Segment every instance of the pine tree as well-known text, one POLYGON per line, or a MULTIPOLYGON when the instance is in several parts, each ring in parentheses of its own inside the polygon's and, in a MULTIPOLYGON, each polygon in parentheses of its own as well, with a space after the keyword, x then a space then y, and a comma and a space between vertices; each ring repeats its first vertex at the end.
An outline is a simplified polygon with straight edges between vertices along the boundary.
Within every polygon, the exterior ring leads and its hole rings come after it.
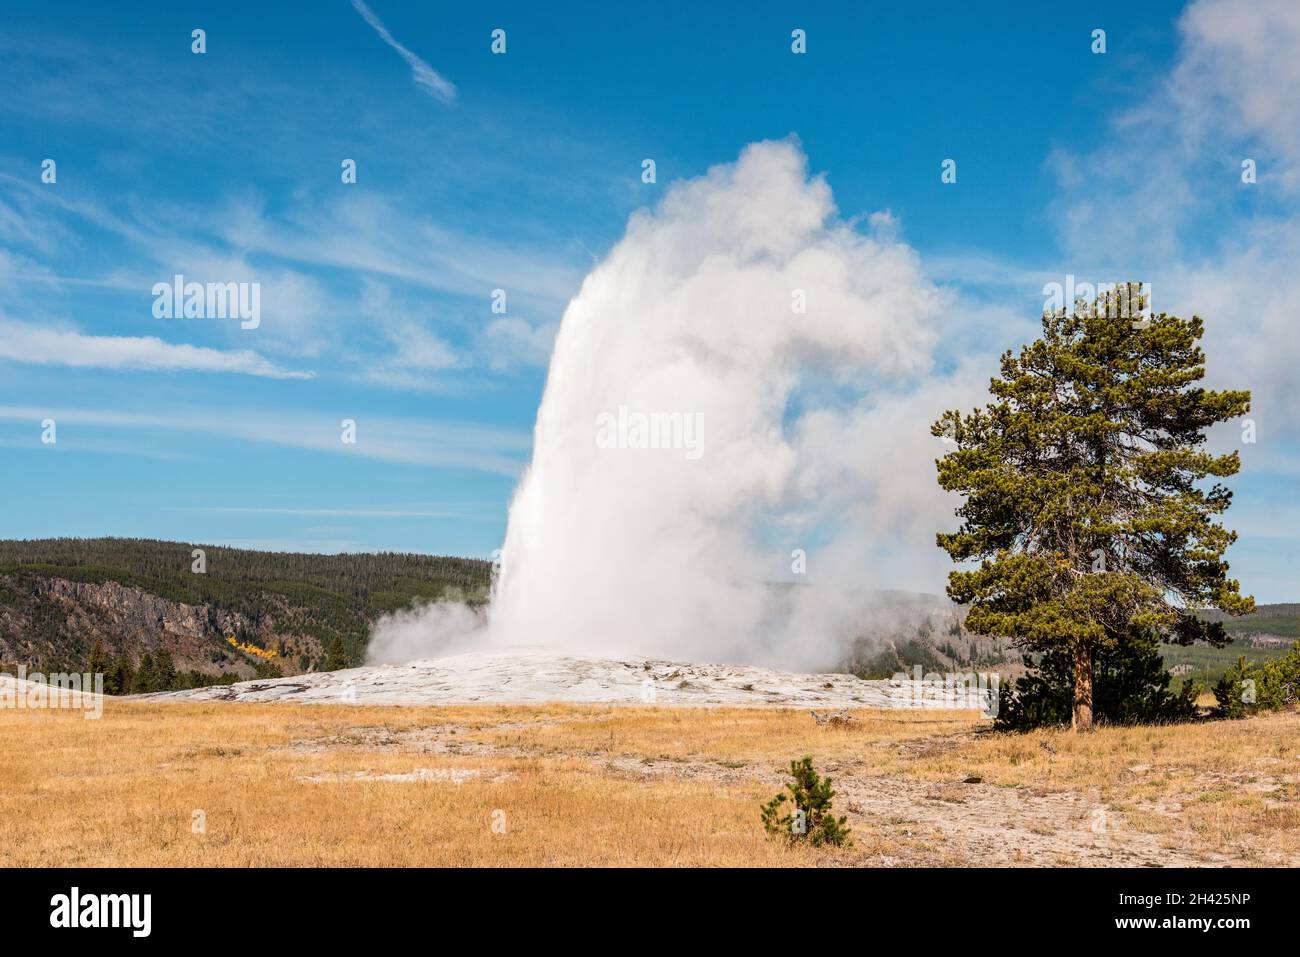
POLYGON ((156 678, 152 655, 146 651, 142 656, 139 666, 132 680, 132 688, 135 693, 150 693, 158 690, 156 686, 156 678))
POLYGON ((834 793, 831 778, 821 778, 813 768, 810 755, 790 764, 791 783, 785 784, 791 795, 780 793, 760 808, 761 821, 767 834, 784 836, 791 842, 807 840, 815 846, 826 844, 838 846, 852 843, 844 816, 837 818, 833 815, 832 800, 834 793), (782 815, 787 800, 792 800, 793 810, 782 815))
POLYGON ((105 693, 112 695, 123 695, 130 694, 132 690, 133 669, 128 658, 122 653, 108 670, 105 676, 105 693))
POLYGON ((154 690, 161 691, 168 691, 174 688, 176 681, 176 672, 172 655, 169 650, 163 649, 158 652, 154 659, 154 690))
POLYGON ((86 669, 92 676, 96 674, 105 674, 107 682, 107 673, 110 668, 110 659, 101 642, 96 640, 88 656, 86 669))
POLYGON ((1218 705, 1218 712, 1220 716, 1228 718, 1240 718, 1249 713, 1255 704, 1245 692, 1245 682, 1251 673, 1244 656, 1239 656, 1238 661, 1225 671, 1213 689, 1218 705))
POLYGON ((348 667, 348 663, 341 639, 336 636, 329 646, 323 670, 328 671, 335 671, 344 669, 348 667))
MULTIPOLYGON (((1196 716, 1196 685, 1189 679, 1176 691, 1171 687, 1171 676, 1165 667, 1157 641, 1149 636, 1125 635, 1112 645, 1100 645, 1093 658, 1094 684, 1093 714, 1095 719, 1117 724, 1168 723, 1190 720, 1196 716)), ((1000 730, 1026 730, 1047 725, 1061 725, 1071 720, 1073 699, 1073 660, 1069 650, 1051 649, 1042 654, 1032 673, 1001 685, 999 712, 993 725, 1000 730)))
POLYGON ((1042 317, 1043 336, 1019 352, 1003 354, 1000 377, 990 380, 993 402, 966 415, 948 410, 931 429, 957 446, 937 462, 940 486, 965 496, 959 531, 937 535, 938 544, 957 562, 980 561, 978 568, 950 572, 948 595, 971 608, 965 625, 975 632, 1010 637, 1029 650, 1067 653, 1072 664, 1072 727, 1086 731, 1093 721, 1093 663, 1096 652, 1124 640, 1149 642, 1157 633, 1184 645, 1200 639, 1219 646, 1229 641, 1221 623, 1204 621, 1195 612, 1211 606, 1238 615, 1254 610, 1253 598, 1242 596, 1222 556, 1237 536, 1214 520, 1230 505, 1231 493, 1220 482, 1203 489, 1201 479, 1234 475, 1241 464, 1237 453, 1215 456, 1202 450, 1206 428, 1249 411, 1249 391, 1209 391, 1196 384, 1204 377, 1203 322, 1164 314, 1139 319, 1144 304, 1134 285, 1127 284, 1068 315, 1062 310, 1042 317))

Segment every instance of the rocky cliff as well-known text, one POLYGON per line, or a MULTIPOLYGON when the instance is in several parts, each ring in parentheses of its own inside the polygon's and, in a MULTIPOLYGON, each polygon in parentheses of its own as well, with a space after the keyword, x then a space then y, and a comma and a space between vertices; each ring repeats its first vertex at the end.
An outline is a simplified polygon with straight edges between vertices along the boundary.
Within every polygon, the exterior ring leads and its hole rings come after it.
POLYGON ((151 671, 153 658, 163 657, 162 676, 147 675, 148 683, 180 681, 180 688, 211 680, 288 675, 361 663, 372 623, 381 615, 420 602, 448 598, 475 603, 486 600, 491 574, 491 564, 474 559, 399 553, 324 555, 258 552, 203 544, 108 538, 0 541, 0 670, 86 670, 93 654, 100 665, 151 671))
POLYGON ((210 604, 189 604, 164 598, 139 587, 110 581, 97 583, 28 575, 0 574, 0 595, 8 600, 0 608, 0 662, 19 662, 48 671, 83 667, 97 642, 110 659, 124 656, 134 664, 147 653, 169 652, 177 670, 192 670, 211 675, 233 674, 241 678, 254 676, 258 661, 269 661, 287 675, 307 670, 322 659, 325 651, 319 638, 301 629, 306 612, 280 597, 278 611, 254 617, 210 604), (268 657, 245 651, 230 643, 232 638, 241 644, 265 649, 268 657))

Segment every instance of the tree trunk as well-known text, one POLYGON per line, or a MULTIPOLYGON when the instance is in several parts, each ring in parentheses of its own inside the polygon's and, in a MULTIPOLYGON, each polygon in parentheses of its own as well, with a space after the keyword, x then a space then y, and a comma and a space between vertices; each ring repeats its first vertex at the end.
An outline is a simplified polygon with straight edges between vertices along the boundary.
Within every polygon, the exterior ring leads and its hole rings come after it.
POLYGON ((1077 645, 1074 650, 1074 673, 1072 729, 1077 732, 1091 731, 1093 722, 1093 666, 1092 649, 1090 645, 1077 645))

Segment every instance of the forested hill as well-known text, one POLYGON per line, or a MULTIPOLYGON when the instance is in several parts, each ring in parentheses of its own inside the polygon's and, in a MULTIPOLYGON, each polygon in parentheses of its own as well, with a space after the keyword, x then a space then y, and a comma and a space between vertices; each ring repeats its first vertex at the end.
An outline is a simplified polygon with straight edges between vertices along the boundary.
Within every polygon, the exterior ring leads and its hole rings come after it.
POLYGON ((1300 603, 1259 604, 1254 613, 1234 618, 1219 612, 1203 612, 1202 616, 1209 620, 1222 621, 1227 632, 1238 640, 1248 639, 1258 642, 1273 639, 1275 644, 1282 645, 1300 637, 1300 603))
POLYGON ((410 606, 413 602, 455 597, 478 604, 487 600, 492 565, 476 559, 394 553, 329 555, 266 552, 144 539, 100 539, 0 540, 0 669, 26 664, 30 670, 85 670, 92 657, 138 671, 145 656, 164 659, 163 676, 169 683, 206 682, 344 666, 361 662, 371 623, 381 614, 410 606), (193 550, 203 549, 205 568, 195 571, 193 550))

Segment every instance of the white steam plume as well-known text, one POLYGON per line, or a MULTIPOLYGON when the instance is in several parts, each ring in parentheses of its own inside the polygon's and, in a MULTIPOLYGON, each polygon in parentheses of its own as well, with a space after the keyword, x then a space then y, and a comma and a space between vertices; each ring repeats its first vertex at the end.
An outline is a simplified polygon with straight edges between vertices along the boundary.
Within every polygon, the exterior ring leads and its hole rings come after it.
MULTIPOLYGON (((886 215, 871 236, 838 219, 827 183, 807 173, 805 157, 794 141, 754 143, 734 162, 670 188, 656 210, 635 213, 624 238, 586 279, 563 316, 535 429, 533 458, 511 505, 501 568, 482 641, 611 655, 624 653, 808 667, 835 663, 876 586, 881 506, 891 497, 933 499, 932 459, 942 451, 924 431, 937 409, 916 410, 918 439, 904 467, 888 436, 873 434, 872 421, 899 420, 898 397, 882 403, 880 391, 928 372, 940 296, 923 278, 914 251, 893 239, 886 215), (654 449, 642 416, 670 425, 654 449), (807 551, 808 575, 791 574, 795 548, 807 551)), ((449 635, 464 634, 465 620, 437 608, 427 617, 380 625, 372 645, 372 659, 385 662, 441 652, 449 635)))

